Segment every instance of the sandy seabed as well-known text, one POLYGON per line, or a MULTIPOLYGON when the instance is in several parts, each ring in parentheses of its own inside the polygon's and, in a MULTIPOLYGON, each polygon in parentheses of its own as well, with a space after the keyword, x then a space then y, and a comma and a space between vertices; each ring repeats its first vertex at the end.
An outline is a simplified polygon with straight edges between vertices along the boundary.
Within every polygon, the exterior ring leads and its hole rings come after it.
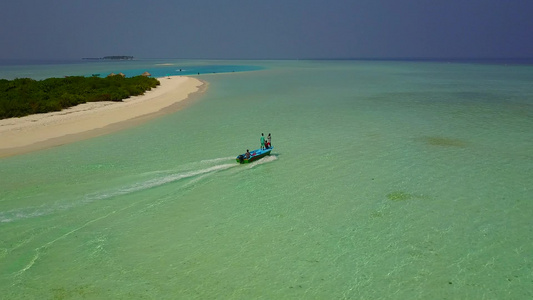
POLYGON ((158 116, 179 110, 184 106, 184 100, 190 99, 196 94, 203 92, 208 84, 195 78, 182 76, 159 77, 160 85, 142 95, 128 98, 121 102, 90 102, 56 112, 0 120, 0 157, 16 155, 49 148, 90 138, 110 133, 139 124, 158 116))

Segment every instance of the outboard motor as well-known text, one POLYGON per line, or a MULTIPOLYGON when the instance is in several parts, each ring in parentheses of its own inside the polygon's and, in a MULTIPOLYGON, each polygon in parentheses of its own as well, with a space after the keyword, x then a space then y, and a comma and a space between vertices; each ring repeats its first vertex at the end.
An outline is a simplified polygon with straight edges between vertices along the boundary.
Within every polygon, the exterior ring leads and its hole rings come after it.
POLYGON ((239 155, 238 158, 240 163, 243 164, 244 162, 244 155, 239 155))

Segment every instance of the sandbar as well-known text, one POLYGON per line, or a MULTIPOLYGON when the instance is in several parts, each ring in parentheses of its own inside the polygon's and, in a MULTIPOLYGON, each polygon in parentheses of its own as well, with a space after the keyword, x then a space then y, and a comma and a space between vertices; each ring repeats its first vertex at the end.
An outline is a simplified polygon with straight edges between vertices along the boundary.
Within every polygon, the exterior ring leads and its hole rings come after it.
POLYGON ((159 77, 160 85, 142 95, 131 97, 120 102, 89 102, 56 112, 31 115, 19 118, 13 118, 0 120, 0 157, 12 156, 53 147, 111 133, 143 123, 158 116, 176 111, 182 108, 197 95, 202 93, 207 88, 207 84, 197 78, 182 76, 159 77))

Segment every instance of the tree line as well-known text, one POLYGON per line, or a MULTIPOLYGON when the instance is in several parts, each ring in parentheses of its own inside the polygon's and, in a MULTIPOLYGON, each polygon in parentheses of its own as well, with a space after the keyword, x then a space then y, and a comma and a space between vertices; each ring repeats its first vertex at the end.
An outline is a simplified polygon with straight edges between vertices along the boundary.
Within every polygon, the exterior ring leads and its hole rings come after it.
POLYGON ((76 76, 61 78, 50 78, 43 80, 35 80, 28 78, 19 78, 12 80, 0 79, 0 119, 26 116, 26 115, 56 111, 87 102, 106 101, 121 101, 132 96, 141 95, 145 92, 154 88, 160 84, 157 79, 143 76, 137 76, 128 78, 118 75, 104 78, 76 76))

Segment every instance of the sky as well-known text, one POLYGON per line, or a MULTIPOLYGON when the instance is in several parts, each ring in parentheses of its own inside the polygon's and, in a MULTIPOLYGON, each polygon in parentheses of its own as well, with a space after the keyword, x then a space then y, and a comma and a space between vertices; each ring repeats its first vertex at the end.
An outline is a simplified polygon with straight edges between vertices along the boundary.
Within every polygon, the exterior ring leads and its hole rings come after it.
POLYGON ((0 59, 75 59, 113 55, 129 55, 139 58, 234 59, 337 59, 360 58, 533 58, 533 0, 256 0, 45 0, 13 0, 3 2, 0 8, 0 59))

